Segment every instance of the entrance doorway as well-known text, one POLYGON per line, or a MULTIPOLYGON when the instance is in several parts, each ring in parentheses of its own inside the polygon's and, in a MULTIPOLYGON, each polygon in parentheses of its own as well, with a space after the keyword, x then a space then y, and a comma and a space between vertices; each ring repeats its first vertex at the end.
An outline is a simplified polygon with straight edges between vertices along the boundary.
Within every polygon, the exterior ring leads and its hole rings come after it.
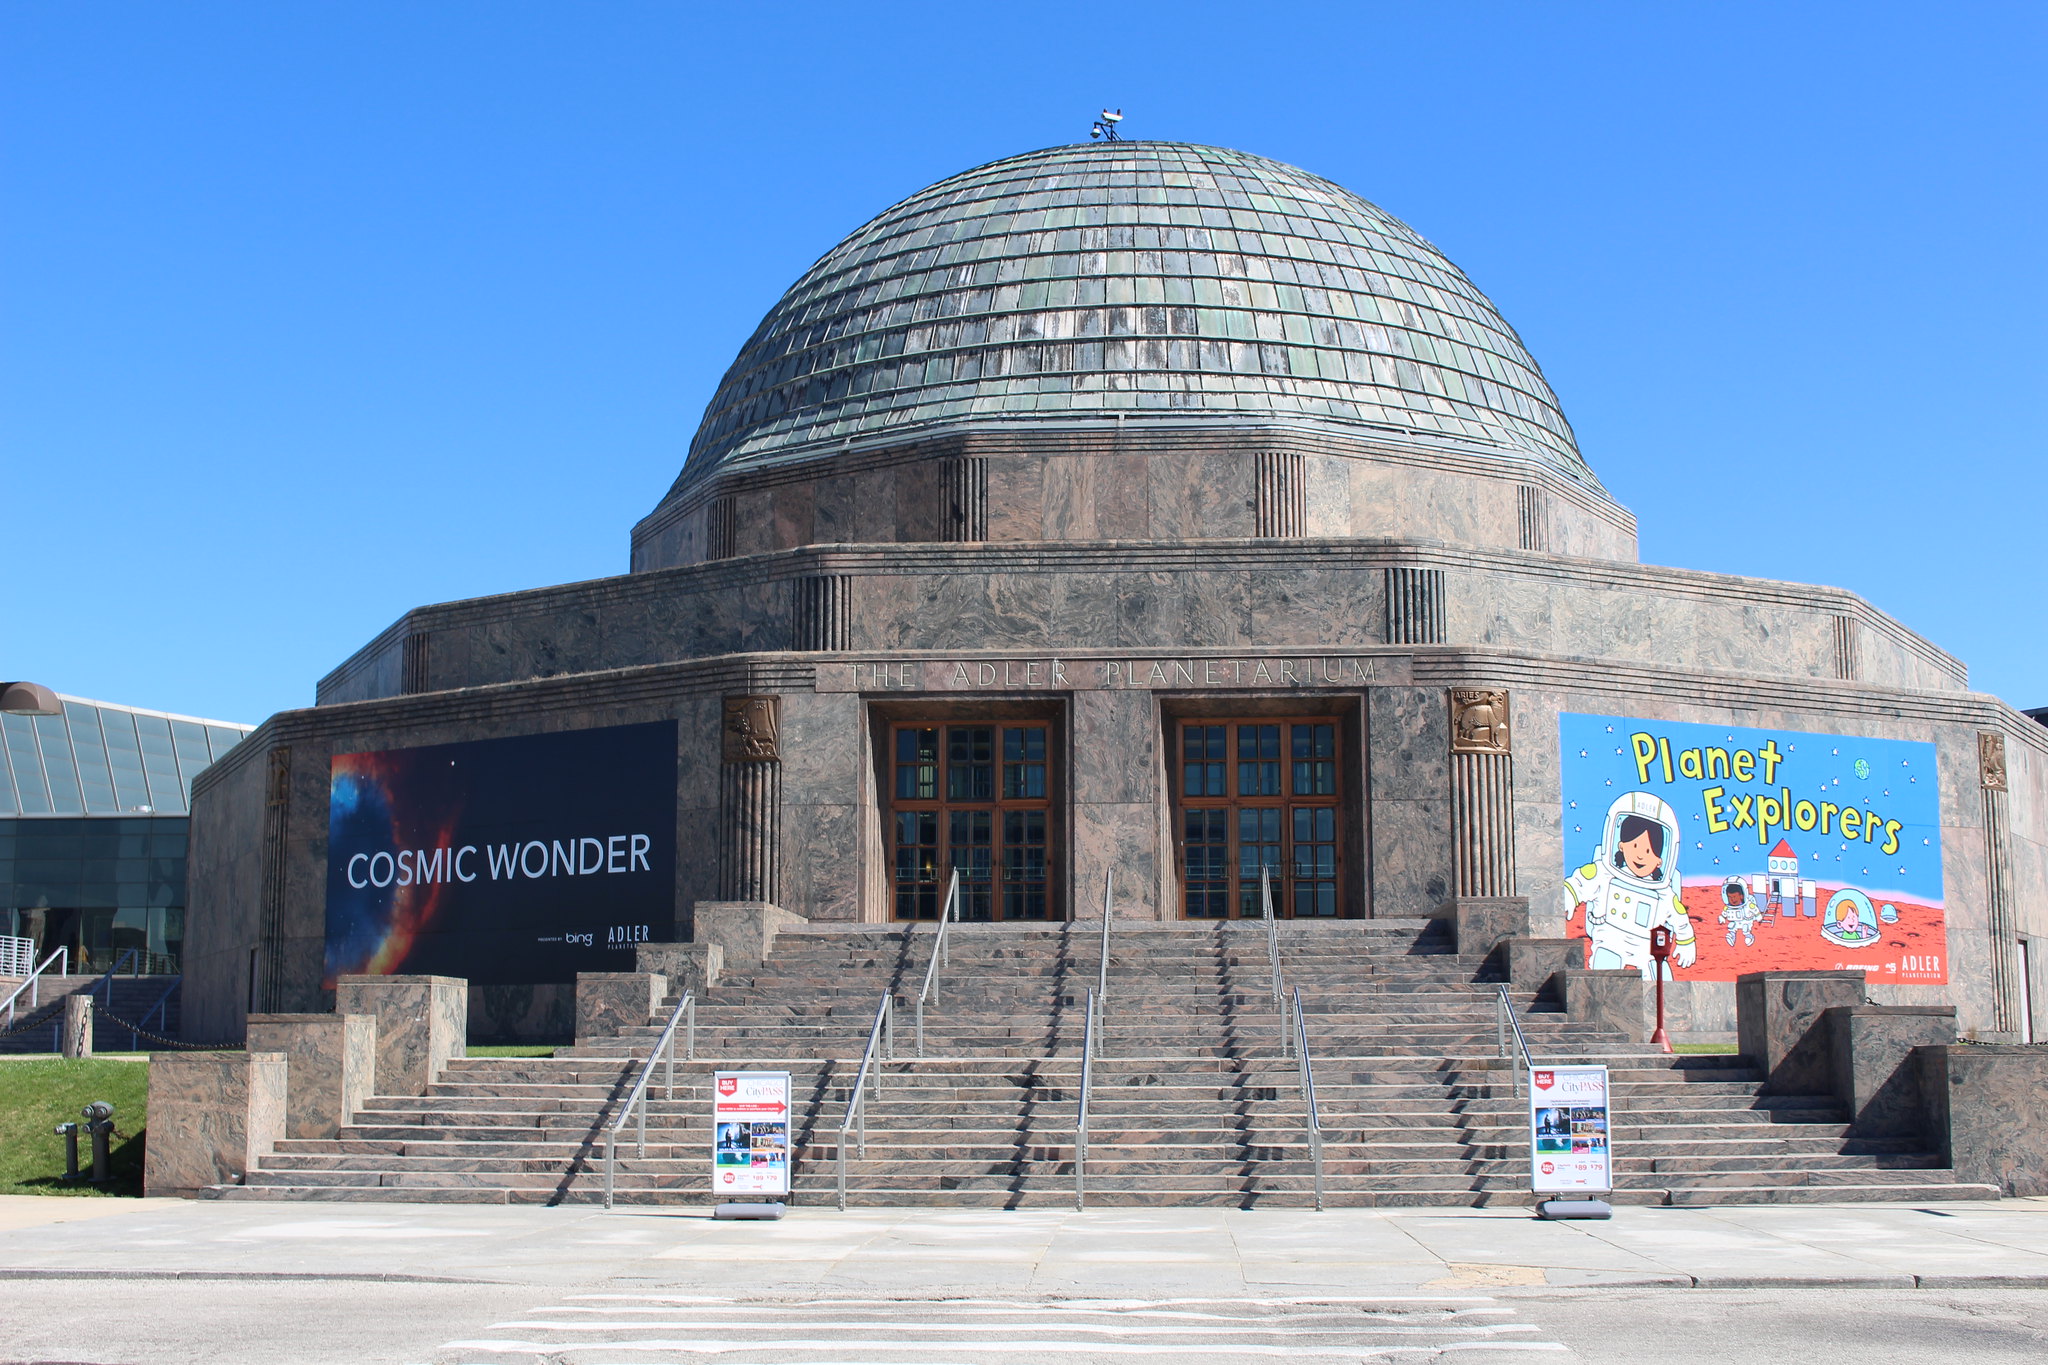
POLYGON ((1332 918, 1343 914, 1342 772, 1338 756, 1339 720, 1329 716, 1258 717, 1185 719, 1177 724, 1174 772, 1178 841, 1176 851, 1186 918, 1261 917, 1261 878, 1270 885, 1275 915, 1296 918, 1332 918))
POLYGON ((961 919, 1042 921, 1053 917, 1051 844, 1053 795, 1049 724, 1041 720, 893 723, 888 741, 891 758, 889 824, 892 914, 898 920, 938 919, 953 872, 960 874, 961 919))

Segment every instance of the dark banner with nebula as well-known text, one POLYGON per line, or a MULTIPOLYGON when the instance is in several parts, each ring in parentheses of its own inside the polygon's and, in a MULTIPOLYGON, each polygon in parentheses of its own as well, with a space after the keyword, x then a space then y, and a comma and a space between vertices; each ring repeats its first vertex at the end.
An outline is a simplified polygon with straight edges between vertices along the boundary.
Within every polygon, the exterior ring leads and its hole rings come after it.
POLYGON ((458 976, 477 984, 572 982, 578 971, 633 971, 635 943, 668 937, 674 920, 677 728, 675 721, 337 756, 332 759, 326 919, 326 985, 341 975, 414 973, 458 976))

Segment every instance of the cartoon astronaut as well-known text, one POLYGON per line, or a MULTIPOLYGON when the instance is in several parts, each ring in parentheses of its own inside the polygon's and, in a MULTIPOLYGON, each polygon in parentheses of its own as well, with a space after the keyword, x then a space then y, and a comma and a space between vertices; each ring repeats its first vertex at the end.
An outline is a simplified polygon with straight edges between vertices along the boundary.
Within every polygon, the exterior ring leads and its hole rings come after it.
POLYGON ((1690 968, 1698 951, 1694 931, 1680 898, 1677 859, 1681 831, 1671 806, 1646 791, 1622 795, 1608 808, 1598 860, 1582 867, 1567 878, 1566 887, 1571 916, 1583 912, 1593 968, 1637 968, 1647 980, 1651 973, 1650 930, 1664 924, 1673 934, 1671 966, 1690 968))
POLYGON ((1727 943, 1733 947, 1739 931, 1746 946, 1755 946, 1755 928, 1765 916, 1765 905, 1752 896, 1743 878, 1739 876, 1730 876, 1724 880, 1721 890, 1722 911, 1717 918, 1727 926, 1727 943))

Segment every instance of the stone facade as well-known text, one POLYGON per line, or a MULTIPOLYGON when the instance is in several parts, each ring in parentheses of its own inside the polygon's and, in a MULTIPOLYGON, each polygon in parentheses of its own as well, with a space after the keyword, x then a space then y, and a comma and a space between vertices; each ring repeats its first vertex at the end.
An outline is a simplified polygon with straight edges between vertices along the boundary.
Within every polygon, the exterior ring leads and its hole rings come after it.
MULTIPOLYGON (((1569 712, 1923 741, 1939 752, 1948 985, 1868 985, 1880 1005, 1953 1006, 1966 1037, 2017 1036, 2019 941, 2048 939, 2048 729, 1969 687, 1962 663, 1847 591, 1635 563, 1635 520, 1566 449, 1561 420, 1519 445, 1521 400, 1491 391, 1487 430, 1375 427, 1295 408, 1211 415, 1148 397, 1124 405, 1113 384, 1050 415, 895 431, 882 419, 787 450, 746 435, 746 459, 697 458, 634 533, 630 574, 412 610, 320 682, 316 706, 276 715, 195 784, 184 1021, 194 1039, 239 1038, 247 1013, 322 1008, 330 760, 336 754, 675 720, 677 859, 672 911, 652 937, 717 948, 728 972, 759 962, 780 915, 852 925, 893 921, 890 726, 1027 716, 1049 734, 1048 914, 1093 917, 1113 868, 1120 917, 1180 919, 1187 883, 1175 735, 1202 717, 1317 715, 1329 722, 1340 791, 1326 845, 1338 866, 1336 903, 1345 916, 1455 915, 1486 947, 1563 934, 1560 714, 1569 712)), ((470 1022, 477 1038, 566 1037, 575 1025, 574 988, 560 982, 479 988, 470 1022)), ((1675 1038, 1734 1039, 1737 984, 1681 978, 1667 992, 1675 1038)), ((1523 947, 1520 971, 1557 973, 1565 949, 1523 947)), ((714 965, 696 958, 650 967, 690 981, 714 965)), ((1388 341, 1382 388, 1408 372, 1388 341)))

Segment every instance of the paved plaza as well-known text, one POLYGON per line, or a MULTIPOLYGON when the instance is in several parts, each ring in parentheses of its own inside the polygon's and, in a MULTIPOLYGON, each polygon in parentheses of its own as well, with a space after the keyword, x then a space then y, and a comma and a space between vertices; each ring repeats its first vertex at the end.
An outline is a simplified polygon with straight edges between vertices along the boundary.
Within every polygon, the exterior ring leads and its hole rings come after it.
POLYGON ((77 1362, 564 1362, 968 1362, 1306 1359, 1639 1361, 1799 1359, 1814 1362, 2038 1360, 2048 1356, 2048 1199, 1949 1204, 1621 1210, 1609 1223, 1544 1224, 1517 1210, 1426 1209, 1240 1212, 1208 1209, 1063 1211, 795 1210, 781 1223, 714 1222, 703 1209, 624 1209, 0 1199, 0 1361, 77 1362))

